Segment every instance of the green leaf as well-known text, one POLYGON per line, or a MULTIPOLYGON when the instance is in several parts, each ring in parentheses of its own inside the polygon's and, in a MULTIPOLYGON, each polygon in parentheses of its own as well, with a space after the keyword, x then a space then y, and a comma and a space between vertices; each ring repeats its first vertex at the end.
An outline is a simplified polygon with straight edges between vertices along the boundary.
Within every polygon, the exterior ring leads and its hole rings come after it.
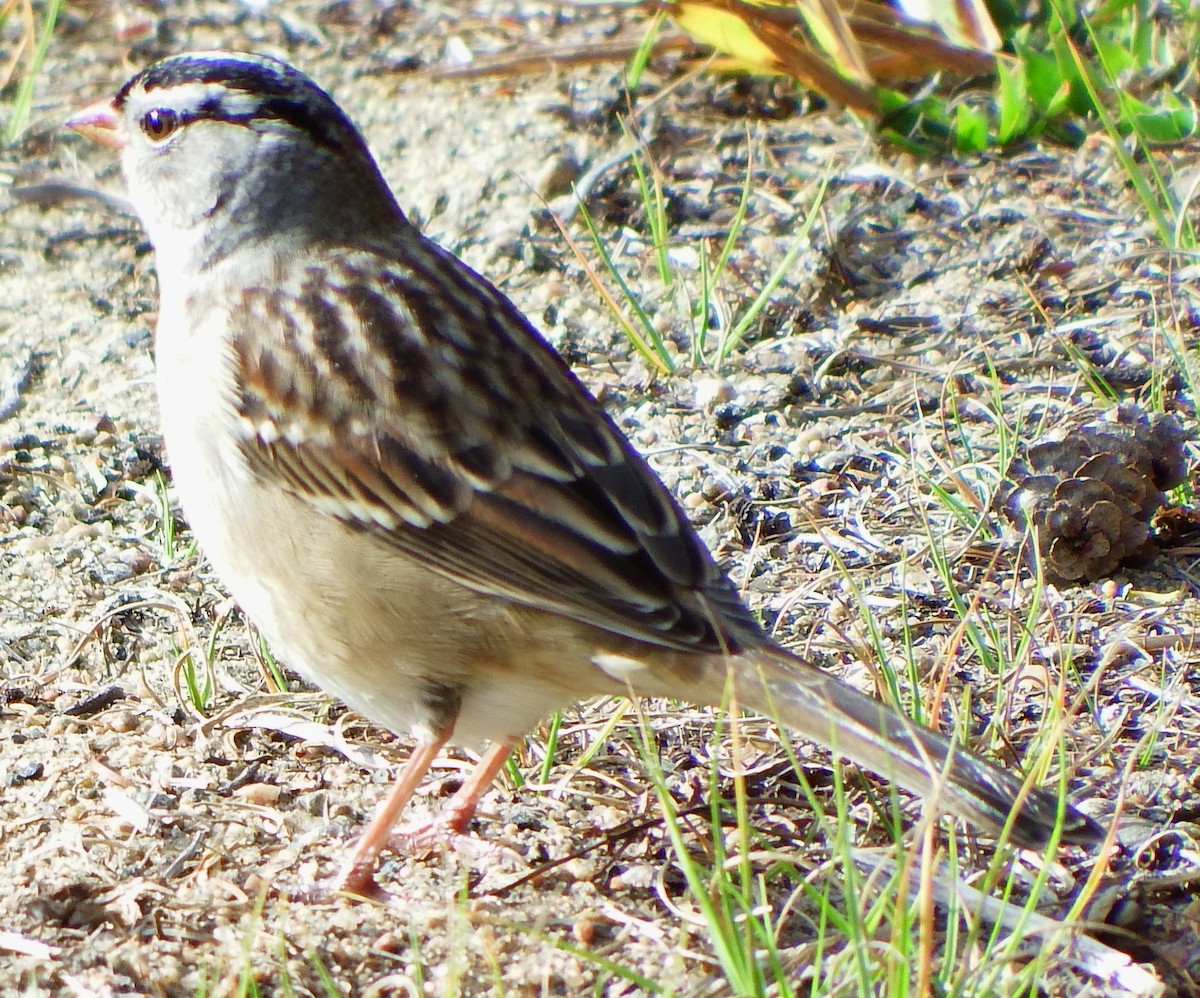
POLYGON ((955 145, 958 150, 968 152, 982 152, 988 147, 988 121, 985 113, 964 103, 960 103, 955 108, 955 116, 953 130, 955 145))
POLYGON ((1195 137, 1200 127, 1196 106, 1178 104, 1178 101, 1170 101, 1177 106, 1153 108, 1139 102, 1140 107, 1128 114, 1128 118, 1136 132, 1146 141, 1152 144, 1165 145, 1178 143, 1195 137))
POLYGON ((1042 51, 1036 50, 1022 40, 1014 40, 1014 48, 1024 68, 1025 81, 1028 97, 1044 115, 1053 116, 1061 113, 1070 91, 1070 84, 1064 77, 1059 61, 1042 51))
POLYGON ((1030 129, 1031 121, 1030 103, 1025 70, 1022 64, 999 61, 997 65, 998 81, 996 139, 1000 145, 1007 145, 1027 135, 1030 129))
POLYGON ((1127 72, 1137 68, 1133 56, 1121 38, 1107 38, 1096 36, 1095 41, 1097 55, 1101 62, 1109 79, 1116 79, 1127 72))
POLYGON ((1057 35, 1052 38, 1051 46, 1056 56, 1059 73, 1063 81, 1069 88, 1064 109, 1080 117, 1085 117, 1095 112, 1096 108, 1087 85, 1080 73, 1074 57, 1070 40, 1066 35, 1057 35))

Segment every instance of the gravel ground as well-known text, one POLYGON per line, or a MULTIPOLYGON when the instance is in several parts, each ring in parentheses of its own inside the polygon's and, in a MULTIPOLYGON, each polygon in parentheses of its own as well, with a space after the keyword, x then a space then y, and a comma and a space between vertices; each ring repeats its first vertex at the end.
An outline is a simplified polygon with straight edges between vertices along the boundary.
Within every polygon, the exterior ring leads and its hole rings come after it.
MULTIPOLYGON (((1102 821, 1121 804, 1127 855, 1114 862, 1086 915, 1123 930, 1104 937, 1182 993, 1198 969, 1194 911, 1199 671, 1194 549, 1185 530, 1147 564, 1090 584, 1039 587, 987 508, 1008 446, 1112 408, 1107 391, 1194 424, 1197 269, 1158 252, 1105 142, 970 161, 920 161, 879 146, 849 117, 804 103, 778 84, 689 77, 672 56, 655 62, 639 88, 633 120, 664 179, 674 265, 694 289, 701 255, 720 253, 750 175, 747 215, 711 311, 720 329, 736 321, 778 267, 783 278, 743 344, 719 364, 690 357, 688 304, 663 285, 620 118, 628 109, 619 60, 554 65, 530 53, 641 38, 639 16, 615 7, 506 3, 240 5, 204 2, 154 11, 73 5, 54 41, 30 132, 0 160, 0 533, 0 872, 0 993, 50 994, 318 994, 643 993, 650 981, 682 994, 730 993, 668 840, 643 757, 642 727, 624 702, 587 703, 564 713, 552 759, 537 732, 516 759, 524 785, 499 784, 485 800, 477 851, 387 861, 388 904, 300 900, 303 888, 332 874, 408 747, 310 690, 273 690, 249 633, 174 512, 151 384, 155 288, 151 256, 135 221, 110 203, 122 190, 112 156, 63 131, 62 118, 157 56, 188 48, 233 47, 282 55, 330 89, 365 132, 401 202, 426 231, 492 278, 542 327, 679 495, 754 607, 784 640, 868 689, 882 660, 913 680, 947 725, 1013 765, 1037 739, 1048 696, 1075 707, 1066 741, 1075 800, 1102 821), (583 266, 604 271, 577 214, 565 223, 577 255, 545 209, 583 181, 605 244, 680 365, 659 379, 633 353, 583 266), (964 634, 960 606, 1021 669, 999 676, 964 634), (508 71, 461 77, 464 56, 513 55, 508 71), (186 695, 187 653, 211 664, 206 698, 186 695), (823 180, 829 187, 808 238, 800 233, 823 180)), ((813 952, 816 909, 797 884, 852 905, 825 826, 811 815, 772 727, 750 718, 740 734, 779 944, 799 990, 856 953, 850 942, 813 952)), ((714 760, 724 789, 733 786, 728 734, 712 711, 644 704, 656 762, 702 843, 714 760)), ((1045 993, 1126 994, 1045 942, 1045 993)), ((1096 858, 1079 852, 1053 864, 1045 914, 1060 919, 1096 858)), ((864 851, 885 842, 859 776, 846 771, 855 807, 845 819, 864 851)), ((416 805, 435 809, 468 763, 452 753, 416 805)), ((823 794, 834 776, 828 756, 796 745, 805 778, 823 794)), ((975 881, 992 855, 971 843, 960 858, 962 879, 975 881)))

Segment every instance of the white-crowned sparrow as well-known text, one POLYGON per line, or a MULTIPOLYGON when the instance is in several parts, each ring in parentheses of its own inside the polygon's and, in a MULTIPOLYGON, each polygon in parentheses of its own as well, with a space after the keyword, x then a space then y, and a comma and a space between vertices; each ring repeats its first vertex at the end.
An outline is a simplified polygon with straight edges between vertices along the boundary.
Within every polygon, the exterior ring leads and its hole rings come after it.
POLYGON ((168 57, 135 75, 112 99, 72 117, 70 127, 120 151, 130 197, 155 247, 161 299, 156 343, 163 431, 182 507, 220 577, 284 661, 371 719, 417 736, 418 747, 342 875, 345 889, 368 894, 378 853, 401 809, 445 742, 493 743, 476 773, 451 803, 449 825, 461 829, 514 743, 546 714, 576 699, 631 692, 720 705, 732 686, 737 702, 773 713, 796 731, 991 830, 1006 826, 1018 843, 1094 842, 1101 832, 1093 821, 781 649, 761 630, 661 482, 596 402, 514 306, 486 281, 419 233, 400 210, 357 130, 331 98, 301 73, 274 59, 226 51, 168 57))

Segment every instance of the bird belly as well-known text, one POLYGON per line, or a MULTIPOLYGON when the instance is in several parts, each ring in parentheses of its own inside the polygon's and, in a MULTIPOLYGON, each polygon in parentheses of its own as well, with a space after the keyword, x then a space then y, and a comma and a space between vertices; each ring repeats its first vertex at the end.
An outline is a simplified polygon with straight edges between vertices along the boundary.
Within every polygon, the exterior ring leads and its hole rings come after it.
POLYGON ((523 735, 550 711, 577 697, 556 676, 569 673, 568 662, 549 670, 546 682, 529 681, 526 635, 536 645, 527 613, 496 597, 479 594, 432 571, 366 531, 342 523, 276 484, 260 482, 239 456, 236 415, 223 405, 204 407, 204 401, 229 398, 196 382, 221 377, 220 369, 206 370, 197 352, 175 364, 170 349, 160 349, 158 360, 164 437, 175 486, 184 513, 203 551, 227 588, 282 662, 368 718, 393 730, 427 737, 452 723, 455 742, 468 744, 523 735))

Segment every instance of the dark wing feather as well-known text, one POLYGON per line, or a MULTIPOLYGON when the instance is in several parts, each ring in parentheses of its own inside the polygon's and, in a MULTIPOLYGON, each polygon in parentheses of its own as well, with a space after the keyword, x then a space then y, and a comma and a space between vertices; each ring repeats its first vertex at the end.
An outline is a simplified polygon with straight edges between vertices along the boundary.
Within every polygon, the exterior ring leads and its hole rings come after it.
POLYGON ((579 619, 615 633, 673 648, 736 651, 759 629, 668 492, 599 406, 508 300, 453 257, 413 233, 381 257, 365 251, 332 253, 289 271, 300 276, 269 291, 250 292, 234 319, 233 357, 241 393, 234 401, 243 422, 242 455, 251 469, 350 525, 374 533, 408 555, 470 588, 579 619))

